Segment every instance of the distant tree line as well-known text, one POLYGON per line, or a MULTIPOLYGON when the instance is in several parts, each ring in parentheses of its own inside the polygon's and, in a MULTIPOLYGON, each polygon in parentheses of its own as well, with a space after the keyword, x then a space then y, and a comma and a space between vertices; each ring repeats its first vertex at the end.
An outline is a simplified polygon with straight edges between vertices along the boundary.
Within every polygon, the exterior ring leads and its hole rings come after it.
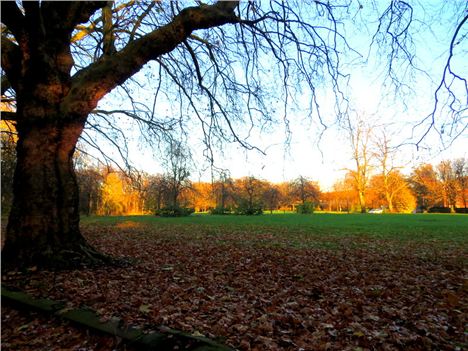
POLYGON ((224 176, 213 182, 193 182, 187 178, 177 178, 171 172, 154 175, 140 175, 137 179, 133 179, 120 171, 94 168, 77 169, 77 176, 80 189, 80 210, 82 214, 113 215, 136 214, 150 213, 162 215, 180 215, 189 214, 194 211, 201 212, 209 212, 215 214, 238 214, 253 215, 274 210, 311 212, 320 205, 321 193, 318 184, 304 177, 300 177, 293 181, 277 184, 262 180, 252 176, 235 179, 224 176))
MULTIPOLYGON (((181 172, 170 172, 154 175, 140 175, 136 180, 126 176, 121 172, 86 168, 78 170, 77 175, 80 186, 81 214, 93 214, 104 215, 148 213, 164 214, 164 211, 183 211, 179 214, 188 214, 193 211, 217 214, 241 214, 252 215, 276 211, 294 211, 300 213, 311 213, 317 210, 345 212, 361 212, 359 192, 352 173, 348 172, 342 180, 336 182, 331 191, 322 192, 317 182, 303 176, 288 182, 274 183, 251 176, 233 179, 225 172, 212 182, 193 182, 188 177, 190 172, 185 172, 185 177, 180 177, 181 172)), ((380 208, 387 212, 402 213, 431 211, 442 212, 465 212, 467 207, 468 193, 468 164, 466 159, 458 159, 453 161, 442 161, 438 165, 422 164, 412 170, 410 175, 406 176, 398 170, 394 170, 385 175, 378 173, 370 176, 365 188, 367 209, 380 208)))
POLYGON ((408 176, 400 172, 404 167, 401 155, 402 150, 393 139, 397 139, 394 133, 389 132, 389 125, 374 125, 372 119, 356 112, 355 115, 347 115, 345 119, 345 129, 351 153, 350 158, 353 162, 353 167, 349 169, 344 179, 336 184, 332 192, 328 194, 326 201, 329 209, 366 212, 371 208, 381 207, 388 212, 408 212, 412 211, 421 212, 427 211, 434 212, 466 212, 468 167, 467 159, 445 160, 436 165, 426 164, 417 165, 408 176))
MULTIPOLYGON (((443 161, 436 165, 422 164, 413 169, 410 175, 404 175, 397 167, 391 168, 382 163, 381 170, 372 175, 367 171, 365 180, 356 176, 357 171, 350 169, 343 179, 337 181, 331 191, 323 192, 317 183, 302 175, 290 182, 274 183, 251 176, 234 179, 226 172, 220 173, 217 179, 211 182, 194 182, 190 180, 190 157, 185 154, 178 143, 172 143, 165 164, 166 173, 153 175, 139 173, 130 177, 122 171, 106 167, 93 166, 77 157, 75 164, 79 193, 80 213, 84 215, 121 215, 150 213, 164 215, 185 215, 194 212, 209 212, 215 214, 244 214, 249 215, 260 214, 266 211, 295 211, 299 213, 311 213, 317 210, 345 212, 365 212, 371 208, 382 208, 388 212, 466 212, 468 196, 468 160, 464 158, 443 161), (363 211, 363 196, 365 196, 365 207, 363 211)), ((13 171, 16 159, 14 134, 2 133, 2 158, 1 162, 2 188, 1 200, 3 214, 7 214, 11 206, 12 194, 13 171)))
POLYGON ((345 177, 333 185, 333 190, 322 195, 321 203, 324 208, 331 211, 345 211, 349 212, 362 211, 359 194, 365 194, 367 207, 366 211, 370 208, 383 208, 389 212, 466 212, 468 196, 468 161, 464 158, 453 160, 445 160, 434 166, 430 164, 422 164, 413 169, 410 175, 406 176, 396 169, 386 172, 380 172, 372 176, 362 185, 358 186, 353 172, 348 172, 345 177))

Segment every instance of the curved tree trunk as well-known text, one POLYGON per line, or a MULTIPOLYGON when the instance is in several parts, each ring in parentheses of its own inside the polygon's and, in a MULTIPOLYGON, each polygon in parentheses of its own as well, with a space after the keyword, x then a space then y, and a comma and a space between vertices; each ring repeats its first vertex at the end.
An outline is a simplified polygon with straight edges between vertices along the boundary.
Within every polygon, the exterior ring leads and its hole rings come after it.
POLYGON ((360 210, 361 213, 366 213, 366 204, 365 193, 362 191, 358 191, 359 200, 360 210))
POLYGON ((388 191, 387 190, 385 194, 386 198, 389 212, 392 213, 394 212, 393 199, 393 194, 392 194, 388 191))
POLYGON ((12 266, 16 267, 39 266, 66 268, 98 262, 105 258, 88 245, 79 230, 79 195, 78 186, 73 168, 72 158, 77 140, 83 128, 84 122, 64 122, 58 118, 52 123, 43 123, 25 128, 18 127, 19 138, 17 146, 17 163, 14 180, 14 200, 8 223, 5 244, 2 254, 2 264, 8 268, 12 266))

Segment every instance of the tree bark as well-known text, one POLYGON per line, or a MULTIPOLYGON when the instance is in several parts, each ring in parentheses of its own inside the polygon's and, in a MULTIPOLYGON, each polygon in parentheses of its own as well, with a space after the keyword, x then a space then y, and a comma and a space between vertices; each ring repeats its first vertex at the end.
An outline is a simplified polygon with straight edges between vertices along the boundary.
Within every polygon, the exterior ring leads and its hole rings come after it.
POLYGON ((389 212, 392 213, 394 212, 393 200, 393 196, 387 191, 385 195, 386 195, 386 196, 388 207, 389 212))
POLYGON ((79 230, 79 195, 78 186, 73 168, 72 158, 77 140, 83 128, 84 121, 62 122, 63 118, 48 119, 53 122, 18 128, 17 161, 13 186, 14 200, 7 227, 5 246, 2 252, 2 263, 5 268, 36 266, 68 268, 102 262, 107 259, 88 245, 79 230))
POLYGON ((359 198, 360 212, 362 213, 366 213, 366 202, 365 195, 363 191, 359 190, 358 192, 359 198))
POLYGON ((385 195, 389 212, 392 213, 394 212, 393 200, 394 190, 392 193, 389 189, 390 187, 388 183, 388 174, 384 173, 383 175, 384 183, 384 187, 385 195))

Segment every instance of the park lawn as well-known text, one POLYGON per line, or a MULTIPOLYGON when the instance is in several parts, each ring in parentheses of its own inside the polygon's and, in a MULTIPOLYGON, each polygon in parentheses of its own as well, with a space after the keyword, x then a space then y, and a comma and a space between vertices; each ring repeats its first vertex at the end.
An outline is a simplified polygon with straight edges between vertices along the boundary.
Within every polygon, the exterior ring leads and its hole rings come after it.
POLYGON ((468 215, 444 214, 341 214, 318 213, 311 215, 303 215, 291 213, 283 214, 279 213, 256 216, 250 216, 194 214, 188 217, 176 218, 164 218, 153 216, 132 216, 82 217, 83 226, 92 225, 103 226, 108 225, 149 227, 170 238, 173 234, 178 238, 185 235, 189 239, 196 240, 202 236, 207 236, 223 238, 230 235, 239 236, 244 243, 256 242, 264 236, 269 238, 265 241, 265 245, 273 245, 302 244, 302 246, 319 246, 325 242, 344 240, 348 242, 354 240, 358 241, 362 239, 420 243, 436 242, 442 245, 457 245, 466 243, 468 239, 468 215))
MULTIPOLYGON (((112 256, 129 258, 134 263, 128 267, 104 267, 66 272, 32 272, 26 276, 13 278, 6 282, 36 295, 67 301, 71 307, 88 306, 99 313, 104 320, 117 316, 129 324, 151 329, 156 325, 163 325, 198 335, 209 336, 240 350, 331 350, 402 349, 408 350, 439 349, 453 350, 466 348, 465 330, 468 301, 467 296, 468 288, 466 264, 468 229, 468 216, 427 214, 401 215, 318 214, 310 215, 278 214, 248 217, 195 215, 185 218, 159 218, 151 216, 105 217, 82 218, 82 230, 87 239, 100 250, 112 256)), ((9 345, 14 345, 17 335, 7 331, 1 339, 9 345)), ((18 329, 25 324, 18 318, 18 329)), ((23 334, 32 331, 25 327, 23 334)))

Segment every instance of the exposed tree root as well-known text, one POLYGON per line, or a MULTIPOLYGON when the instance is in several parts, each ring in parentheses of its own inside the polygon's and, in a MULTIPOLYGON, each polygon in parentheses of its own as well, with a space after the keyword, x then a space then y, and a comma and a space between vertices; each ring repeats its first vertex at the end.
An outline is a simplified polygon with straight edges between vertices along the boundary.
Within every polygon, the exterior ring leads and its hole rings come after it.
POLYGON ((98 251, 84 241, 54 250, 48 250, 34 251, 29 254, 24 251, 13 260, 10 255, 4 255, 2 251, 2 271, 30 271, 32 267, 36 268, 54 270, 54 271, 63 270, 91 268, 106 266, 127 266, 133 264, 129 259, 112 257, 98 251))

